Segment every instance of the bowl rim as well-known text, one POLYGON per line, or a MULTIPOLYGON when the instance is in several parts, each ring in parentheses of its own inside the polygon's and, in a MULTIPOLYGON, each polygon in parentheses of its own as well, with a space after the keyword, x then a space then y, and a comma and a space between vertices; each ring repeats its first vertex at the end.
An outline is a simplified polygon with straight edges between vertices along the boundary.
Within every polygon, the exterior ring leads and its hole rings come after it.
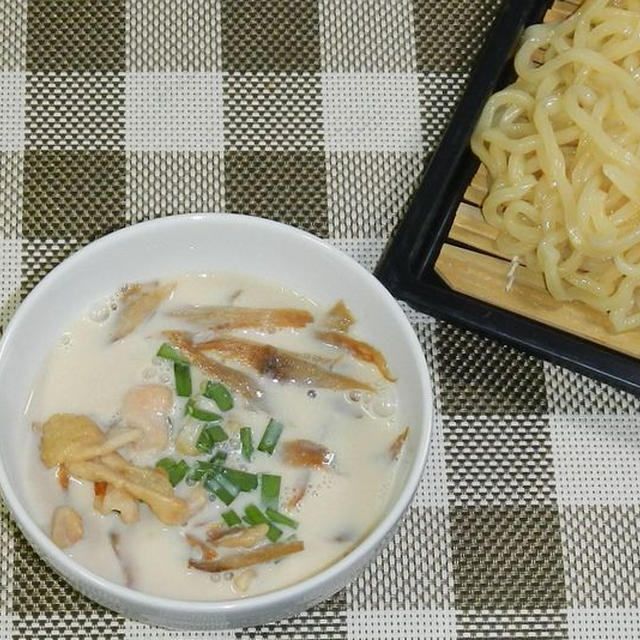
POLYGON ((406 316, 393 296, 373 275, 354 259, 328 242, 308 232, 277 221, 244 214, 211 212, 177 214, 145 221, 122 228, 105 235, 82 247, 60 263, 42 278, 21 303, 9 322, 0 341, 0 362, 7 346, 24 316, 37 304, 41 293, 59 278, 75 268, 76 264, 98 249, 120 241, 124 237, 144 236, 151 227, 171 227, 195 222, 199 224, 240 224, 276 228, 300 241, 313 244, 365 278, 370 280, 380 296, 386 301, 389 312, 395 317, 419 363, 419 384, 423 394, 424 416, 416 456, 397 501, 360 542, 343 557, 317 573, 283 588, 257 595, 225 600, 184 600, 154 595, 112 582, 94 573, 59 549, 33 519, 14 491, 0 456, 0 492, 14 519, 38 554, 55 567, 68 580, 68 576, 74 576, 74 589, 79 584, 89 585, 92 593, 100 592, 107 593, 112 601, 124 601, 136 608, 162 610, 166 613, 212 614, 230 612, 238 615, 258 609, 272 608, 279 603, 296 598, 303 600, 302 594, 320 593, 323 585, 333 585, 337 578, 351 567, 358 567, 383 543, 410 504, 423 476, 432 437, 435 413, 430 373, 425 361, 422 347, 406 316))

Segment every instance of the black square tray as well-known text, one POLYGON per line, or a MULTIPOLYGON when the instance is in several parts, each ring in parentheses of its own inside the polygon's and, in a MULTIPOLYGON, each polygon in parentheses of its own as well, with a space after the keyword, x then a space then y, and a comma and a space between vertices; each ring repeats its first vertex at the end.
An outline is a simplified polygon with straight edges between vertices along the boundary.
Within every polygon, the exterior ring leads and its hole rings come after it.
POLYGON ((433 267, 448 233, 463 195, 478 167, 478 161, 469 149, 469 140, 484 103, 495 91, 507 85, 513 79, 512 60, 525 27, 541 21, 552 0, 505 0, 491 26, 465 90, 437 149, 432 156, 407 213, 397 228, 374 273, 394 295, 419 310, 504 341, 558 364, 628 390, 640 395, 640 361, 631 357, 452 290, 436 274, 433 267))

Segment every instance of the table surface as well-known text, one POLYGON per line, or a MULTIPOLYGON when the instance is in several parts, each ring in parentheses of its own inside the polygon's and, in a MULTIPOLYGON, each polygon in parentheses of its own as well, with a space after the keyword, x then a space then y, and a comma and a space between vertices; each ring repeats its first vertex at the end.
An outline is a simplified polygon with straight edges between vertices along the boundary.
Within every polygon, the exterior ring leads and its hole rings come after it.
MULTIPOLYGON (((327 239, 372 269, 409 199, 466 80, 474 56, 500 0, 101 0, 2 0, 0 10, 0 325, 6 324, 20 300, 45 273, 80 246, 112 230, 139 221, 182 212, 225 211, 253 213, 299 226, 327 239)), ((434 439, 424 481, 395 538, 359 579, 327 602, 295 618, 263 627, 208 634, 171 632, 133 622, 90 603, 45 568, 0 505, 0 638, 348 638, 640 638, 640 480, 639 399, 405 308, 424 347, 434 381, 437 412, 434 439)))

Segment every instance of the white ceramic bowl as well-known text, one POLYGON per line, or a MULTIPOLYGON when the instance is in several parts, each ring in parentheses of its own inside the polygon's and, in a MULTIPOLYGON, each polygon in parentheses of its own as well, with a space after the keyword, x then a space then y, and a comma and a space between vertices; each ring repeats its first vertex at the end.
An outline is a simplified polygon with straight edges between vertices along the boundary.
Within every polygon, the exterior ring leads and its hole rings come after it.
POLYGON ((0 489, 21 530, 40 555, 82 593, 109 608, 136 619, 165 626, 189 629, 214 629, 260 624, 296 613, 329 596, 351 581, 370 561, 387 540, 411 500, 423 473, 432 426, 432 400, 429 377, 420 345, 402 310, 383 286, 355 261, 316 237, 293 228, 260 218, 223 214, 181 215, 144 223, 110 234, 77 252, 46 276, 25 300, 6 329, 0 347, 0 489), (358 332, 382 350, 398 378, 398 400, 403 423, 412 426, 387 513, 364 541, 338 563, 296 585, 264 595, 223 602, 182 601, 152 596, 110 582, 82 567, 55 546, 34 520, 20 488, 21 433, 27 428, 23 414, 32 385, 48 353, 63 331, 99 297, 110 293, 124 283, 166 277, 185 272, 209 272, 219 270, 243 272, 281 283, 327 305, 343 297, 358 319, 358 332))

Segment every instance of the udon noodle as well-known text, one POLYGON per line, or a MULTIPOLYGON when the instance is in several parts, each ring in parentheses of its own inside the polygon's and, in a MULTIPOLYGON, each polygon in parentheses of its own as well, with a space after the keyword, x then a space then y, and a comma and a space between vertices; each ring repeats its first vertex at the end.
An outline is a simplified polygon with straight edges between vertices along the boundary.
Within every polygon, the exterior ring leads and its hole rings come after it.
POLYGON ((486 222, 498 229, 499 250, 542 272, 551 295, 561 301, 577 300, 608 314, 613 329, 620 332, 640 326, 640 0, 589 0, 567 20, 529 27, 515 59, 516 82, 489 98, 472 139, 472 149, 489 170, 490 188, 482 209, 486 222))

